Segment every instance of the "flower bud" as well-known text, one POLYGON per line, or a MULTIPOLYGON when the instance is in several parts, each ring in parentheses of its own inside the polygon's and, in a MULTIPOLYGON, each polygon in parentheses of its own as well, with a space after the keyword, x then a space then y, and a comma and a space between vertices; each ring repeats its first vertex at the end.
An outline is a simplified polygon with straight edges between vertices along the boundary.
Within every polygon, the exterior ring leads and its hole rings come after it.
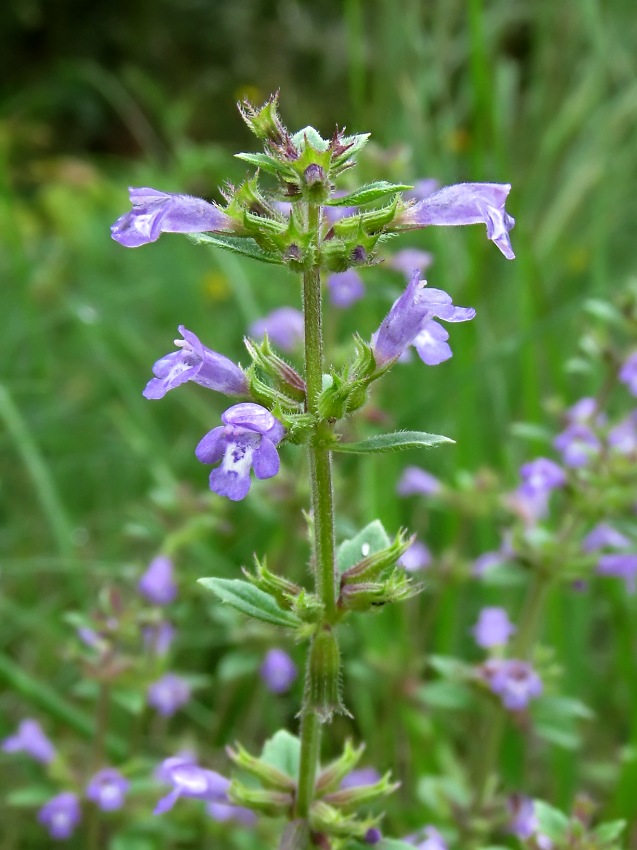
POLYGON ((309 674, 306 681, 306 691, 303 712, 316 713, 321 723, 330 722, 335 713, 351 716, 341 701, 340 674, 340 653, 337 640, 330 626, 325 626, 314 635, 310 649, 309 664, 309 674))

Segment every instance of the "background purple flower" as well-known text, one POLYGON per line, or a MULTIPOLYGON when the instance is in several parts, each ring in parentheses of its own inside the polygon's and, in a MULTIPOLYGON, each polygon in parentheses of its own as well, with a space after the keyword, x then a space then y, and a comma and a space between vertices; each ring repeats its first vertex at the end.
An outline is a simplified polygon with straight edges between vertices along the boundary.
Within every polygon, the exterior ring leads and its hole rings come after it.
POLYGON ((412 495, 432 495, 440 491, 442 486, 439 480, 429 473, 419 467, 411 465, 405 468, 397 485, 396 491, 399 496, 406 497, 412 495))
POLYGON ((520 469, 520 474, 523 480, 520 491, 529 496, 542 495, 562 486, 566 483, 566 475, 563 469, 556 463, 546 458, 541 457, 523 465, 520 469))
POLYGON ((175 599, 177 594, 177 588, 173 576, 173 561, 165 555, 158 555, 151 562, 139 581, 137 586, 140 593, 150 602, 156 605, 167 605, 175 599))
POLYGON ((201 199, 189 195, 166 193, 150 188, 129 188, 129 196, 134 209, 118 218, 111 228, 111 234, 113 239, 126 247, 136 247, 156 241, 162 232, 191 233, 213 231, 233 231, 234 222, 216 206, 201 199))
POLYGON ((433 263, 433 257, 431 253, 417 248, 410 248, 408 247, 400 250, 393 254, 387 262, 388 266, 404 274, 409 281, 416 270, 424 271, 433 263))
POLYGON ((217 802, 212 801, 207 804, 206 809, 209 815, 217 822, 227 822, 234 821, 242 826, 251 828, 255 826, 257 822, 257 815, 251 810, 244 807, 233 805, 229 803, 217 802))
POLYGON ((252 323, 249 329, 249 335, 260 340, 266 333, 271 341, 283 351, 292 352, 303 343, 304 335, 304 320, 302 312, 292 307, 281 307, 273 311, 266 316, 252 323))
POLYGON ((480 674, 492 691, 500 697, 503 705, 507 710, 516 711, 526 709, 530 700, 540 696, 543 690, 542 681, 529 663, 514 659, 491 659, 481 666, 480 674))
POLYGON ((408 843, 416 846, 417 850, 447 850, 447 845, 441 833, 434 826, 426 826, 417 833, 406 837, 404 840, 408 843))
POLYGON ((172 673, 167 673, 158 680, 150 685, 147 692, 147 698, 148 704, 164 716, 171 716, 184 705, 188 702, 191 696, 191 689, 188 683, 182 678, 172 673))
POLYGON ((473 576, 477 578, 481 578, 489 572, 505 563, 506 559, 503 553, 499 551, 490 551, 482 554, 474 560, 471 571, 473 576))
POLYGON ((345 776, 341 782, 340 789, 348 789, 368 785, 373 785, 381 780, 381 774, 374 767, 358 768, 352 771, 345 776))
POLYGON ((173 786, 170 793, 158 801, 153 813, 157 815, 162 814, 171 809, 177 800, 182 796, 214 802, 228 803, 227 791, 230 786, 230 781, 216 772, 202 768, 189 759, 183 759, 173 757, 164 761, 157 772, 163 781, 173 786))
POLYGON ((632 544, 630 539, 607 523, 601 522, 596 525, 585 537, 582 542, 582 549, 586 552, 592 552, 603 548, 622 549, 629 548, 632 544))
POLYGON ((4 739, 2 743, 2 750, 9 753, 24 753, 37 761, 44 763, 50 763, 56 756, 55 748, 43 731, 39 723, 31 718, 21 721, 16 733, 4 739))
POLYGON ((165 656, 168 652, 175 636, 175 630, 172 624, 168 620, 163 620, 156 624, 150 624, 144 627, 142 631, 144 644, 147 650, 152 654, 159 656, 165 656))
POLYGON ((70 838, 81 819, 81 811, 79 801, 76 795, 70 792, 64 792, 50 799, 38 812, 38 820, 48 831, 51 837, 56 840, 64 840, 70 838))
POLYGON ((553 443, 554 447, 561 453, 563 462, 568 466, 576 468, 587 465, 592 458, 599 453, 602 444, 590 428, 583 424, 577 422, 570 425, 556 437, 553 443))
POLYGON ((619 380, 626 385, 629 391, 633 396, 637 396, 637 352, 633 352, 627 359, 622 366, 619 372, 619 380))
POLYGON ((628 553, 615 553, 611 554, 605 554, 600 557, 597 566, 597 573, 601 575, 616 577, 623 579, 628 593, 632 594, 635 592, 637 583, 637 555, 628 553))
POLYGON ((224 424, 210 431, 199 443, 195 452, 196 456, 202 463, 213 464, 221 461, 221 465, 211 471, 209 480, 211 490, 234 501, 242 500, 248 493, 251 485, 250 468, 254 469, 255 476, 260 479, 270 478, 278 473, 280 463, 276 446, 285 434, 283 426, 268 410, 254 403, 242 403, 229 408, 221 417, 224 424))
POLYGON ((86 791, 86 797, 97 805, 103 811, 111 811, 121 809, 130 785, 129 781, 123 777, 121 773, 113 768, 104 768, 90 778, 86 791))
POLYGON ((401 214, 400 223, 402 227, 413 229, 432 225, 441 226, 469 225, 482 222, 486 224, 488 237, 509 260, 515 257, 508 233, 514 227, 515 221, 506 211, 505 203, 511 188, 510 184, 484 183, 464 183, 445 187, 427 196, 401 214))
POLYGON ((489 648, 505 645, 512 634, 516 631, 516 627, 510 622, 506 610, 500 607, 493 606, 484 608, 480 611, 478 621, 472 630, 476 643, 483 648, 489 648))
POLYGON ((432 564, 432 556, 430 551, 426 545, 420 540, 415 540, 407 550, 403 554, 397 563, 410 573, 425 569, 432 564))
POLYGON ((272 648, 266 654, 260 669, 260 673, 261 677, 268 689, 274 693, 281 694, 287 692, 298 675, 296 666, 289 655, 283 650, 279 648, 272 648))
POLYGON ((329 294, 330 302, 333 306, 340 308, 347 308, 364 297, 365 289, 362 278, 356 270, 351 269, 341 273, 334 273, 330 275, 327 280, 327 285, 329 294))
POLYGON ((637 418, 634 412, 622 420, 609 431, 607 437, 608 444, 612 451, 621 455, 631 455, 637 453, 637 418))

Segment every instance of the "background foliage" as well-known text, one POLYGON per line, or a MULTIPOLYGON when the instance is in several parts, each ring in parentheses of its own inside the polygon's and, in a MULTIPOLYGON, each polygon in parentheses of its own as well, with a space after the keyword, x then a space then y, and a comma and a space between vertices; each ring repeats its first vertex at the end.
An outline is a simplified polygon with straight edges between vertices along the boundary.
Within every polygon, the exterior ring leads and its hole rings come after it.
MULTIPOLYGON (((602 301, 623 290, 635 276, 637 67, 635 6, 626 0, 417 2, 413 0, 149 2, 55 2, 10 0, 0 13, 0 316, 1 579, 0 622, 0 737, 24 714, 47 715, 62 739, 69 734, 68 703, 89 713, 69 648, 74 636, 63 614, 89 608, 105 584, 128 587, 158 549, 174 545, 180 578, 178 665, 202 677, 196 700, 170 727, 177 737, 198 735, 212 752, 237 736, 255 746, 284 721, 292 725, 299 694, 267 698, 254 672, 269 640, 200 595, 193 581, 199 575, 235 576, 256 550, 293 575, 302 575, 307 554, 299 512, 308 495, 298 488, 300 455, 287 448, 282 475, 238 506, 208 496, 204 469, 193 459, 194 442, 215 424, 223 402, 196 388, 153 404, 140 397, 153 361, 168 350, 179 322, 194 330, 212 347, 245 362, 240 340, 250 322, 275 306, 300 303, 296 283, 285 271, 258 266, 167 236, 151 248, 128 252, 109 240, 108 225, 127 208, 126 185, 146 185, 216 198, 221 181, 244 176, 232 152, 254 148, 233 102, 245 94, 259 102, 280 87, 283 117, 292 129, 312 122, 325 134, 336 124, 371 133, 377 147, 362 169, 386 179, 491 180, 514 184, 508 208, 519 221, 512 235, 518 259, 508 264, 479 231, 424 232, 410 242, 435 253, 428 280, 479 311, 476 320, 454 336, 454 360, 432 370, 415 363, 397 369, 373 407, 392 425, 451 435, 458 446, 408 458, 450 482, 489 466, 512 485, 519 462, 547 450, 556 411, 595 389, 604 368, 582 358, 578 340, 593 332, 602 301)), ((436 594, 435 617, 427 594, 402 612, 383 612, 372 635, 346 634, 346 695, 358 722, 340 721, 334 734, 366 737, 369 762, 396 771, 404 786, 391 808, 393 830, 406 832, 436 816, 423 776, 453 769, 454 752, 464 750, 462 724, 449 727, 445 711, 426 714, 406 697, 419 672, 404 665, 412 651, 423 652, 424 620, 432 622, 429 648, 440 654, 471 653, 468 631, 482 602, 516 602, 517 588, 485 591, 450 581, 436 594)), ((631 786, 637 767, 634 600, 597 585, 598 596, 554 596, 546 634, 575 694, 599 713, 587 731, 588 763, 574 756, 581 739, 544 744, 541 755, 522 765, 514 732, 503 751, 504 777, 567 807, 576 789, 590 787, 612 815, 636 815, 631 786)), ((396 501, 392 494, 405 457, 339 462, 343 535, 379 515, 390 530, 410 522, 437 554, 444 553, 462 535, 467 559, 497 544, 497 528, 486 520, 461 529, 457 516, 396 501)), ((349 313, 330 317, 333 339, 374 330, 401 281, 381 267, 367 272, 368 297, 349 313)), ((164 758, 163 730, 151 728, 145 750, 164 758)), ((32 838, 3 838, 2 848, 36 846, 41 832, 34 825, 32 838)), ((121 706, 112 718, 123 737, 130 718, 121 706)), ((0 822, 17 817, 13 808, 0 812, 0 822)), ((372 421, 357 426, 373 434, 372 421)))

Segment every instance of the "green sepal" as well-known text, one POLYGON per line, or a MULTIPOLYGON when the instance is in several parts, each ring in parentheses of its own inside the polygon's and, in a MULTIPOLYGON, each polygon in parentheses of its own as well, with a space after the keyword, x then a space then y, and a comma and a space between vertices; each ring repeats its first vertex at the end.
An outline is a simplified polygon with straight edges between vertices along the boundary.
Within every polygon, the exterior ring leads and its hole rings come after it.
POLYGON ((255 555, 255 575, 242 567, 242 571, 247 580, 265 593, 274 598, 279 606, 286 611, 293 608, 295 598, 302 592, 302 587, 270 571, 267 566, 265 557, 261 562, 255 555))
POLYGON ((316 782, 316 793, 317 797, 321 797, 326 794, 337 790, 340 786, 342 779, 354 769, 359 762, 365 748, 364 743, 355 748, 348 738, 345 743, 342 755, 321 770, 316 782))
POLYGON ((367 234, 371 234, 386 227, 390 223, 395 219, 397 203, 395 198, 392 203, 380 208, 361 213, 355 216, 345 217, 334 222, 333 226, 333 230, 336 236, 347 239, 355 235, 360 227, 367 234))
POLYGON ((336 177, 348 168, 352 167, 355 163, 355 157, 365 146, 369 140, 371 133, 363 133, 350 136, 341 136, 337 134, 336 138, 332 143, 332 151, 331 176, 336 177))
POLYGON ((300 593, 295 598, 293 604, 293 609, 296 615, 305 623, 312 624, 316 624, 320 622, 324 613, 324 606, 317 595, 306 590, 302 589, 300 593))
POLYGON ((383 815, 359 819, 354 815, 348 815, 320 800, 314 800, 310 810, 310 824, 314 832, 337 838, 364 838, 369 829, 378 825, 383 815))
POLYGON ((272 817, 284 816, 289 813, 293 802, 293 793, 271 790, 265 790, 249 787, 238 781, 233 779, 228 790, 228 797, 232 803, 272 817))
POLYGON ((395 184, 385 181, 377 181, 361 187, 346 195, 336 198, 332 198, 326 201, 326 205, 333 206, 359 206, 376 201, 387 196, 414 188, 407 184, 395 184))
POLYGON ((381 607, 390 603, 405 601, 421 592, 422 586, 411 581, 404 569, 396 569, 385 580, 377 582, 360 582, 343 586, 338 600, 338 606, 343 612, 351 611, 359 613, 363 613, 375 607, 381 607))
POLYGON ((191 241, 196 244, 205 244, 253 259, 272 264, 282 265, 284 261, 280 253, 265 250, 258 245, 252 237, 227 236, 218 234, 202 233, 186 234, 191 241))
POLYGON ((263 153, 250 153, 243 152, 235 154, 235 157, 266 172, 274 175, 288 181, 295 180, 296 174, 293 168, 287 163, 269 154, 263 153))
POLYGON ((241 745, 241 744, 236 743, 234 748, 226 746, 226 753, 236 766, 258 779, 265 788, 292 793, 296 787, 296 783, 292 777, 272 766, 253 756, 241 745))
POLYGON ((454 440, 445 436, 416 431, 402 431, 373 436, 362 441, 351 443, 336 442, 330 446, 330 450, 335 451, 360 454, 377 453, 386 453, 405 449, 428 448, 446 444, 455 444, 454 440))
POLYGON ((415 541, 415 535, 407 537, 407 532, 401 528, 393 542, 387 547, 365 557, 341 574, 341 585, 373 581, 382 577, 392 568, 396 566, 399 559, 415 541))
POLYGON ((330 805, 341 809, 356 808, 360 805, 382 797, 387 796, 396 791, 401 783, 391 781, 391 775, 388 771, 378 782, 372 784, 368 784, 342 789, 338 789, 321 797, 325 802, 330 805))
POLYGON ((377 553, 386 548, 390 545, 390 539, 381 521, 377 519, 371 522, 354 537, 343 541, 337 549, 337 570, 341 574, 358 563, 361 559, 377 553))
POLYGON ((237 579, 225 579, 214 577, 198 579, 198 583, 215 594, 219 599, 247 616, 270 624, 287 628, 296 628, 301 625, 301 621, 290 611, 283 610, 272 596, 249 582, 237 579))
POLYGON ((244 337, 244 343, 254 364, 261 368, 269 377, 273 378, 284 392, 296 401, 304 401, 306 393, 306 383, 293 367, 275 353, 270 346, 267 332, 260 344, 248 337, 244 337))

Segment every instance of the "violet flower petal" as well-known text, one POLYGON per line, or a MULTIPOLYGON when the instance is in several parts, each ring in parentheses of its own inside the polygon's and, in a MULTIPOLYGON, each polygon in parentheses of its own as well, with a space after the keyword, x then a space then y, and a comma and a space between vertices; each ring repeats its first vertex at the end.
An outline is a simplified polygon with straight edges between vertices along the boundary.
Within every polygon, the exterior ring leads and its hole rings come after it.
POLYGON ((234 222, 218 207, 203 200, 189 195, 166 193, 150 188, 131 188, 129 192, 133 209, 119 218, 111 227, 111 234, 113 239, 126 247, 136 247, 156 241, 163 232, 190 233, 214 231, 225 232, 234 230, 234 222))

